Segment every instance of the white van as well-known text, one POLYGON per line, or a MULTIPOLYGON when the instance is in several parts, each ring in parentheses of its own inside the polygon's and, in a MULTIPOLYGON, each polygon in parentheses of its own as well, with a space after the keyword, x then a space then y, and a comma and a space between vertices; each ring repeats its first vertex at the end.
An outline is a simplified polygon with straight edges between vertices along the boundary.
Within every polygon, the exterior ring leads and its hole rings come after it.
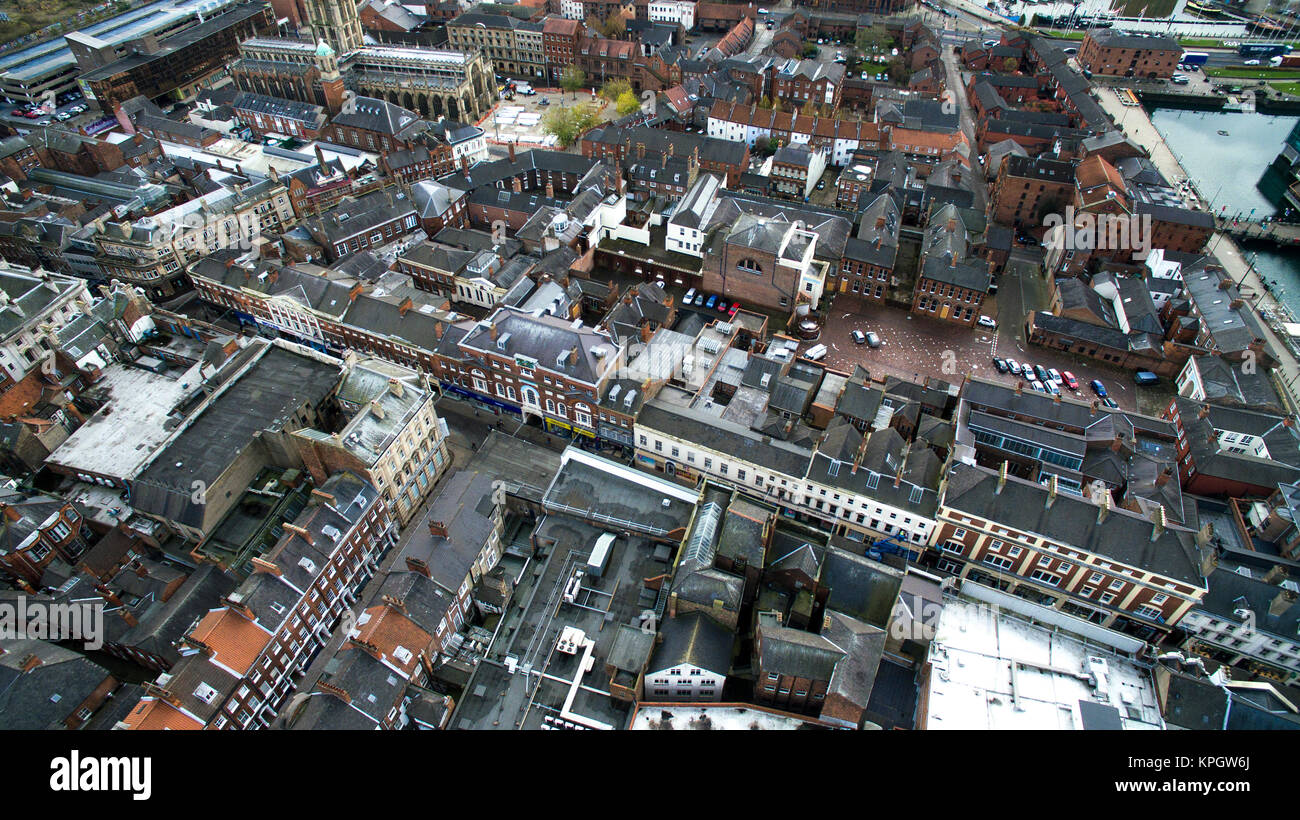
POLYGON ((828 349, 824 344, 818 344, 809 349, 803 354, 803 358, 813 361, 818 361, 826 356, 828 349))
POLYGON ((687 292, 684 297, 684 305, 692 305, 694 301, 696 290, 693 286, 687 292))

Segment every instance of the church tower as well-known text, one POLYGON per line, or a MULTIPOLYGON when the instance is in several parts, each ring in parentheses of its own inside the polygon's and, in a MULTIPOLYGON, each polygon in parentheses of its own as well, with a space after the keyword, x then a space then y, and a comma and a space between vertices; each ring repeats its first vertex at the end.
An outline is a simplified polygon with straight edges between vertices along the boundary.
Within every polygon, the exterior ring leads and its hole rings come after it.
POLYGON ((307 24, 311 30, 313 39, 326 41, 340 57, 362 49, 363 44, 361 23, 355 0, 306 0, 307 24))
POLYGON ((344 82, 338 67, 336 51, 322 38, 318 43, 314 56, 313 62, 320 72, 320 83, 324 99, 325 106, 331 116, 338 114, 342 107, 344 92, 344 82))

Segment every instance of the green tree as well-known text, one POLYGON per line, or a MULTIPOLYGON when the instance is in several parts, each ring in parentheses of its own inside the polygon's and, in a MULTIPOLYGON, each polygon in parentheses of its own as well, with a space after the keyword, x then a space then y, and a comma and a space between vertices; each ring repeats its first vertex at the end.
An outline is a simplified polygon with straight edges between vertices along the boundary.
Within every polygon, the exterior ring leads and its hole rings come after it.
POLYGON ((640 102, 634 93, 630 89, 620 94, 616 103, 616 110, 620 116, 626 116, 640 109, 640 102))
POLYGON ((578 135, 575 112, 573 108, 562 106, 557 106, 549 109, 543 117, 542 126, 545 132, 555 137, 561 147, 566 148, 574 142, 578 135))
POLYGON ((1003 62, 1003 71, 1006 73, 1013 73, 1019 69, 1019 63, 1017 59, 1013 57, 1007 57, 1003 62))
POLYGON ((764 95, 761 100, 757 104, 758 107, 762 109, 772 109, 772 102, 770 98, 764 95))
POLYGON ((613 10, 605 20, 603 26, 603 30, 606 36, 613 38, 621 37, 626 31, 626 21, 624 17, 613 10))
POLYGON ((600 96, 611 102, 617 103, 624 93, 632 93, 632 87, 628 79, 618 78, 608 80, 599 91, 600 96))
POLYGON ((575 94, 576 96, 576 91, 584 87, 586 82, 586 76, 584 71, 575 65, 569 65, 562 70, 561 77, 561 87, 565 90, 575 94))

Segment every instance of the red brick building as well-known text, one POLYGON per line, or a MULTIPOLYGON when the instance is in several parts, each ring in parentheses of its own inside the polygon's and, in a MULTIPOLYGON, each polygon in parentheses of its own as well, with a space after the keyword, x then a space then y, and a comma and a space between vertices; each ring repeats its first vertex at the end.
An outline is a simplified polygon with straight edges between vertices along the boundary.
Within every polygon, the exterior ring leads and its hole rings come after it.
POLYGON ((1064 208, 1073 202, 1075 177, 1073 164, 1045 156, 1034 158, 1010 154, 1002 163, 989 196, 989 219, 1007 226, 1040 226, 1048 213, 1062 213, 1064 208))
POLYGON ((284 524, 284 535, 267 554, 250 559, 255 572, 216 608, 207 612, 183 641, 190 652, 165 677, 145 686, 146 694, 123 722, 131 729, 247 729, 267 727, 294 686, 296 678, 328 640, 330 632, 361 586, 376 573, 381 556, 396 542, 396 526, 379 491, 352 473, 340 473, 312 493, 312 503, 293 522, 284 524))
POLYGON ((1146 78, 1170 78, 1174 72, 1183 52, 1176 39, 1171 37, 1155 36, 1146 37, 1120 33, 1112 29, 1093 29, 1088 32, 1079 49, 1077 60, 1084 67, 1099 75, 1146 78))

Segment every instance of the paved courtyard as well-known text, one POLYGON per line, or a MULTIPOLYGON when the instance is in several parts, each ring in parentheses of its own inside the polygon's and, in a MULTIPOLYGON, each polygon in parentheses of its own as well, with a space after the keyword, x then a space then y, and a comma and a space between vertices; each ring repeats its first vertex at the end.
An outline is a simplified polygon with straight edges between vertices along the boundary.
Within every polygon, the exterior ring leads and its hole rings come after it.
POLYGON ((1019 379, 1009 374, 999 374, 991 361, 995 356, 1070 372, 1077 377, 1082 390, 1065 394, 1081 400, 1095 399, 1087 384, 1093 379, 1101 379, 1111 396, 1122 408, 1156 414, 1167 401, 1172 387, 1166 383, 1137 391, 1131 372, 1105 366, 1099 362, 1025 343, 1024 319, 1028 311, 1045 308, 1045 285, 1033 265, 1013 263, 1001 278, 999 294, 986 302, 981 311, 999 322, 997 329, 960 327, 934 318, 915 316, 900 308, 863 305, 846 300, 832 304, 819 339, 801 344, 801 353, 819 342, 829 348, 824 363, 831 368, 849 373, 859 363, 877 379, 889 374, 905 378, 934 377, 957 384, 967 376, 1015 384, 1019 379), (852 342, 852 330, 873 331, 882 339, 882 347, 874 349, 852 342))

